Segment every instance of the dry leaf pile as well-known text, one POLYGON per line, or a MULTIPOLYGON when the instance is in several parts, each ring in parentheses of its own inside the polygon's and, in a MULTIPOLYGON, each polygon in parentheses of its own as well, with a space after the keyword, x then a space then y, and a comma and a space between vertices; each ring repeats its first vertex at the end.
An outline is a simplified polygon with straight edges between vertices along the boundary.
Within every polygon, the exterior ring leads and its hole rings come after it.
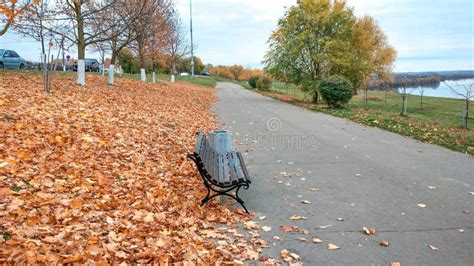
POLYGON ((104 77, 88 76, 88 85, 83 88, 76 86, 72 75, 54 78, 52 94, 42 92, 41 77, 37 75, 2 72, 0 78, 0 204, 0 261, 14 263, 119 263, 123 261, 140 263, 190 261, 202 263, 251 259, 257 259, 263 242, 253 238, 250 243, 235 230, 237 221, 249 218, 212 201, 202 209, 198 206, 205 191, 193 165, 186 161, 185 154, 192 150, 195 139, 194 132, 212 130, 216 124, 209 111, 214 100, 212 89, 183 85, 158 86, 120 78, 113 89, 107 87, 104 77))

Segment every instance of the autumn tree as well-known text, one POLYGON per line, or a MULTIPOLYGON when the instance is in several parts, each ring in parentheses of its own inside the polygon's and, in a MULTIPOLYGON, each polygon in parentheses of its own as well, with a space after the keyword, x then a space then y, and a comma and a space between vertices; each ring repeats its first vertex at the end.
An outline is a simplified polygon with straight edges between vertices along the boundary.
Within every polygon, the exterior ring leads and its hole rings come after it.
POLYGON ((371 75, 375 75, 385 80, 387 76, 391 76, 393 64, 396 58, 396 50, 389 45, 386 36, 377 24, 374 19, 368 16, 364 16, 356 21, 354 26, 352 42, 354 46, 351 59, 351 67, 340 73, 349 78, 356 90, 362 88, 364 89, 364 107, 368 109, 368 85, 371 75))
POLYGON ((135 38, 131 46, 138 56, 139 56, 141 80, 146 82, 145 63, 145 59, 148 57, 156 57, 163 49, 166 45, 168 40, 166 37, 169 29, 169 24, 174 12, 174 2, 171 0, 148 0, 143 2, 143 10, 139 17, 131 24, 131 28, 135 35, 135 38))
POLYGON ((10 27, 15 22, 16 18, 20 15, 26 10, 39 3, 39 0, 23 0, 25 1, 17 0, 0 0, 0 36, 6 34, 10 27))
POLYGON ((229 70, 233 76, 233 77, 235 80, 239 80, 244 71, 244 70, 243 66, 239 65, 234 65, 230 67, 229 70))
POLYGON ((264 62, 266 71, 279 80, 303 85, 303 89, 314 93, 314 99, 317 103, 320 82, 326 77, 333 75, 341 75, 349 79, 355 92, 368 82, 371 74, 390 71, 395 57, 395 50, 388 45, 384 34, 370 17, 356 18, 351 8, 348 7, 345 0, 338 1, 326 0, 300 0, 297 5, 289 8, 279 22, 277 28, 272 34, 269 40, 269 49, 266 54, 264 62))

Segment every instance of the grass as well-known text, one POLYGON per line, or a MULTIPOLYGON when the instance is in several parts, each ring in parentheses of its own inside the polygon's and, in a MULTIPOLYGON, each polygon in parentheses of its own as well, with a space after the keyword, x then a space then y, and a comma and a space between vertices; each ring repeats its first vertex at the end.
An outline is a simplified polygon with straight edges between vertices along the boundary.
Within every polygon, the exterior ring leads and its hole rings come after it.
POLYGON ((461 128, 460 114, 464 104, 464 100, 446 98, 430 97, 423 96, 423 108, 421 108, 421 96, 408 95, 408 116, 404 117, 400 115, 402 108, 401 96, 395 92, 387 92, 369 91, 369 107, 367 111, 363 106, 364 99, 362 94, 354 96, 348 104, 343 109, 332 109, 323 104, 312 104, 310 95, 302 91, 297 86, 276 82, 269 91, 259 93, 306 108, 344 118, 370 126, 377 127, 425 142, 439 145, 454 150, 474 155, 474 117, 469 118, 468 128, 461 128))

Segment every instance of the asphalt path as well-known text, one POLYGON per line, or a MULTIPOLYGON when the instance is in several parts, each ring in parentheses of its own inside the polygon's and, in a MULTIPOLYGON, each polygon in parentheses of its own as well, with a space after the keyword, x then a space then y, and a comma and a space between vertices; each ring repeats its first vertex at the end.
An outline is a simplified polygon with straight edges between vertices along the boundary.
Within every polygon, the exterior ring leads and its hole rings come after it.
POLYGON ((474 196, 470 194, 474 189, 474 159, 469 156, 378 129, 364 126, 339 118, 293 106, 261 95, 231 83, 218 83, 217 88, 218 101, 214 110, 222 126, 233 133, 235 141, 234 146, 244 154, 252 181, 250 189, 240 193, 250 211, 255 212, 255 219, 260 225, 272 227, 268 232, 261 230, 261 237, 270 243, 263 255, 278 258, 281 250, 286 249, 299 255, 304 265, 389 265, 397 260, 402 265, 474 265, 474 196), (279 226, 294 226, 306 230, 308 234, 282 231, 279 226), (367 235, 361 232, 363 227, 376 227, 376 235, 367 235), (298 239, 303 238, 310 240, 317 236, 323 243, 308 243, 298 239), (329 243, 339 246, 338 250, 328 250, 329 243), (293 214, 305 218, 298 220, 289 220, 293 214), (388 241, 389 247, 379 245, 380 240, 388 241))

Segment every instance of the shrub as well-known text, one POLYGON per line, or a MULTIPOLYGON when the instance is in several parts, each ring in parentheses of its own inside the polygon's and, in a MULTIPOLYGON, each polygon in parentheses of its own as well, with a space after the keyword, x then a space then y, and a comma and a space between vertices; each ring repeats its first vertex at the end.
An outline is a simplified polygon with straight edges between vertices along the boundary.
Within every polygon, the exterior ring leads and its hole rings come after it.
POLYGON ((353 96, 353 92, 351 83, 345 78, 341 76, 335 75, 321 81, 320 85, 320 92, 322 97, 327 104, 331 107, 339 107, 343 104, 347 103, 353 96))
POLYGON ((272 80, 267 76, 263 76, 259 78, 256 83, 256 87, 261 90, 269 90, 272 84, 272 80))
POLYGON ((259 78, 259 76, 251 76, 248 80, 249 85, 253 88, 256 88, 257 86, 257 82, 259 78))

